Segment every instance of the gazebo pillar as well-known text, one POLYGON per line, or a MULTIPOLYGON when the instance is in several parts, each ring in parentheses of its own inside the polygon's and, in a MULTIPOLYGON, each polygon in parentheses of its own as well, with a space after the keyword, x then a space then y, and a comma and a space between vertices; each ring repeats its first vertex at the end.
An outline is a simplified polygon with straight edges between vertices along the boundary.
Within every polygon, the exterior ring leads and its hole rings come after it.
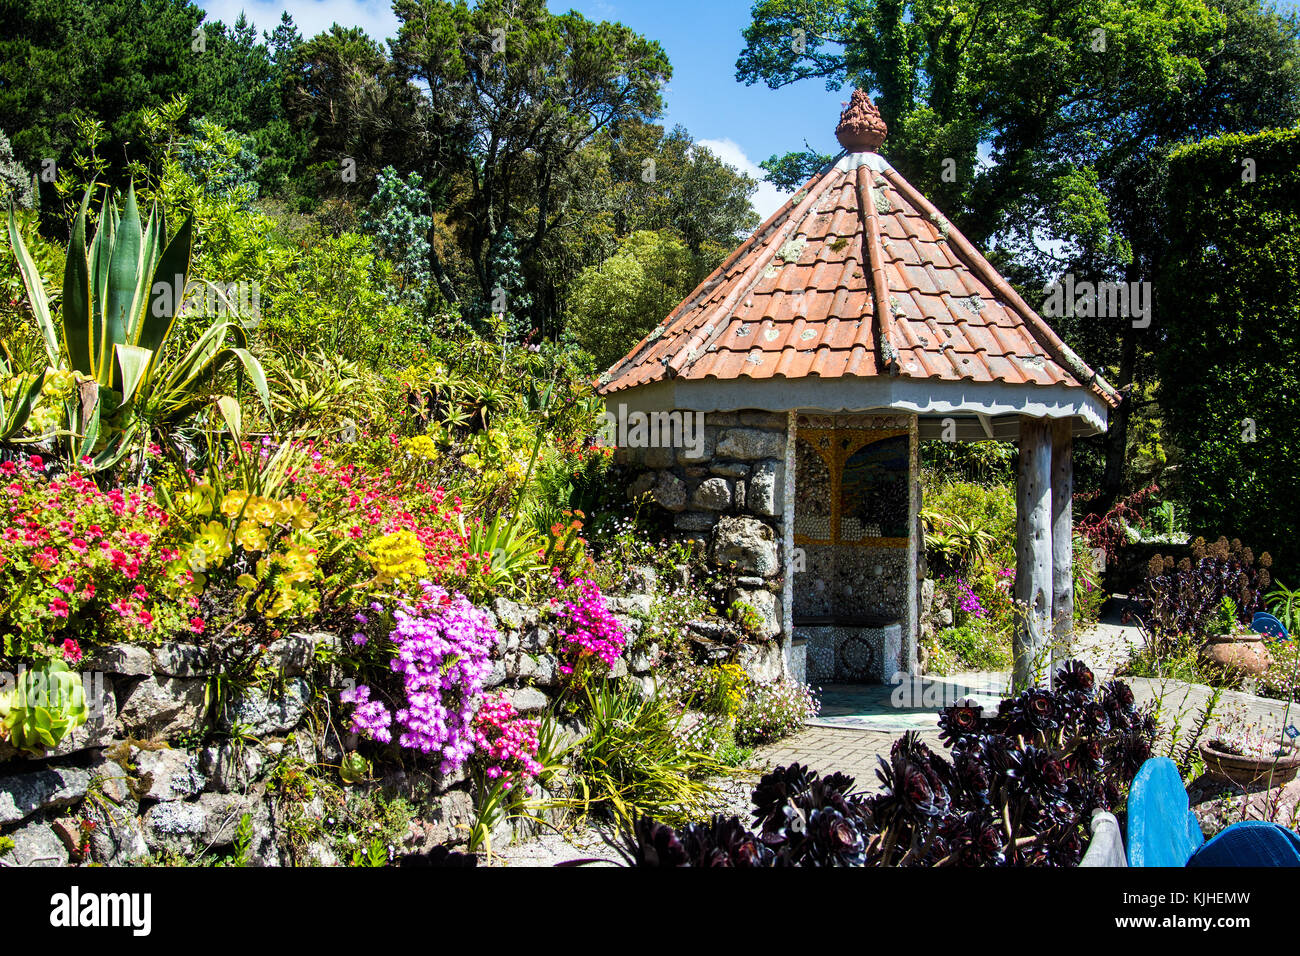
POLYGON ((1051 501, 1052 521, 1052 565, 1053 663, 1063 654, 1073 638, 1074 629, 1072 511, 1073 480, 1072 457, 1072 424, 1069 418, 1054 421, 1052 427, 1051 501))
POLYGON ((1050 661, 1045 660, 1052 632, 1053 579, 1052 572, 1052 424, 1046 420, 1022 417, 1020 423, 1017 505, 1016 575, 1014 595, 1018 606, 1013 648, 1014 667, 1013 678, 1015 691, 1048 681, 1050 661))

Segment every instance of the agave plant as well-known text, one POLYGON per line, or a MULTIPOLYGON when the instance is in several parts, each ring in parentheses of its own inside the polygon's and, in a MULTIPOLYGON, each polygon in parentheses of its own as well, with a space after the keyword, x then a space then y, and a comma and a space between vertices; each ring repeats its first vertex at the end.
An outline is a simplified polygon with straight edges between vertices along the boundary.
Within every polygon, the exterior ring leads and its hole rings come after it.
POLYGON ((34 377, 24 376, 12 377, 9 365, 0 354, 0 442, 11 441, 18 437, 26 425, 39 398, 46 379, 46 373, 42 372, 34 377))
MULTIPOLYGON (((79 458, 92 454, 94 469, 113 467, 150 426, 163 427, 177 423, 206 404, 205 389, 225 362, 238 359, 270 413, 269 396, 262 367, 248 350, 244 330, 234 318, 216 319, 178 360, 165 355, 192 282, 189 276, 193 237, 192 217, 169 239, 164 218, 155 207, 142 224, 132 186, 121 212, 110 194, 105 198, 94 237, 87 245, 86 222, 93 192, 88 189, 74 223, 67 253, 59 322, 53 316, 42 277, 19 232, 11 209, 8 234, 51 367, 75 371, 79 387, 65 404, 72 452, 79 458)), ((205 283, 224 302, 226 297, 218 287, 205 283)))

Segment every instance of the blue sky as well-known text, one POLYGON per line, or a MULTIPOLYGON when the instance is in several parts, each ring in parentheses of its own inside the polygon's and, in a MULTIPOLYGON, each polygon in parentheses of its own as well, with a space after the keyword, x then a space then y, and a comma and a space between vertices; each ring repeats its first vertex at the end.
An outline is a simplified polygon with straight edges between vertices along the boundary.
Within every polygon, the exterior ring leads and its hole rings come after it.
MULTIPOLYGON (((572 8, 591 19, 618 20, 664 46, 675 73, 665 92, 667 111, 662 121, 669 126, 679 123, 727 162, 758 178, 762 174, 755 164, 768 156, 802 148, 805 143, 830 154, 838 150, 833 133, 841 106, 850 91, 827 92, 819 81, 805 81, 775 92, 760 84, 748 87, 734 80, 735 62, 744 42, 740 32, 750 21, 749 0, 547 0, 554 13, 572 8)), ((305 37, 323 31, 335 22, 364 28, 372 37, 386 39, 395 34, 398 22, 386 0, 195 0, 212 18, 232 23, 242 9, 261 30, 270 30, 278 23, 281 11, 287 8, 305 37)), ((783 198, 769 185, 763 184, 755 198, 756 209, 765 217, 779 205, 783 198)))

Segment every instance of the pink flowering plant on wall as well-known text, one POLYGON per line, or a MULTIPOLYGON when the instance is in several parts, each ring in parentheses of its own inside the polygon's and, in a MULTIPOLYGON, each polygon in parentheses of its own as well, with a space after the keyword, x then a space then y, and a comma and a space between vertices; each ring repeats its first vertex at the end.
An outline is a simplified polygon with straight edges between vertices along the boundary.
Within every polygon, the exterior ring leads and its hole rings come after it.
POLYGON ((178 592, 172 568, 178 553, 169 515, 157 503, 151 485, 103 491, 92 479, 76 471, 47 478, 45 461, 38 455, 0 463, 0 507, 4 525, 0 537, 0 626, 5 654, 18 656, 54 654, 75 662, 81 655, 80 641, 88 637, 100 640, 159 640, 175 632, 201 631, 205 623, 197 612, 198 602, 178 592))
POLYGON ((540 721, 522 717, 503 692, 485 696, 474 721, 476 747, 485 764, 484 773, 488 779, 499 782, 502 791, 508 791, 516 784, 521 784, 524 794, 532 795, 531 782, 544 769, 538 759, 540 721))
POLYGON ((627 643, 626 630, 609 609, 600 587, 593 581, 583 578, 575 578, 567 582, 557 573, 555 579, 559 594, 551 603, 557 620, 557 634, 562 661, 560 671, 569 677, 572 686, 582 687, 589 676, 607 674, 620 657, 627 643))
MULTIPOLYGON (((457 770, 474 753, 477 737, 474 721, 483 691, 483 684, 491 670, 490 656, 501 637, 486 612, 472 605, 465 596, 425 582, 420 597, 409 603, 401 602, 392 613, 392 627, 388 637, 393 655, 389 666, 401 679, 401 701, 391 707, 372 697, 373 689, 364 683, 344 693, 343 702, 355 704, 351 729, 382 743, 395 743, 439 759, 442 774, 457 770)), ((367 643, 360 630, 352 639, 355 644, 367 643)))

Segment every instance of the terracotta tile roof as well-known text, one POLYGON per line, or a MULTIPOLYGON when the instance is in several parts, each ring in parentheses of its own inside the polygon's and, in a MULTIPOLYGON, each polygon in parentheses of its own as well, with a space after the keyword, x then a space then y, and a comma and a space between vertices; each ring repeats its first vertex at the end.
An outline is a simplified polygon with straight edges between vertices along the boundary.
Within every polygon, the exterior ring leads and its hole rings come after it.
POLYGON ((876 153, 846 153, 793 196, 627 356, 609 371, 600 390, 606 394, 665 379, 745 379, 898 375, 918 379, 1087 387, 1114 407, 1120 396, 1098 375, 1086 366, 942 215, 876 153))

